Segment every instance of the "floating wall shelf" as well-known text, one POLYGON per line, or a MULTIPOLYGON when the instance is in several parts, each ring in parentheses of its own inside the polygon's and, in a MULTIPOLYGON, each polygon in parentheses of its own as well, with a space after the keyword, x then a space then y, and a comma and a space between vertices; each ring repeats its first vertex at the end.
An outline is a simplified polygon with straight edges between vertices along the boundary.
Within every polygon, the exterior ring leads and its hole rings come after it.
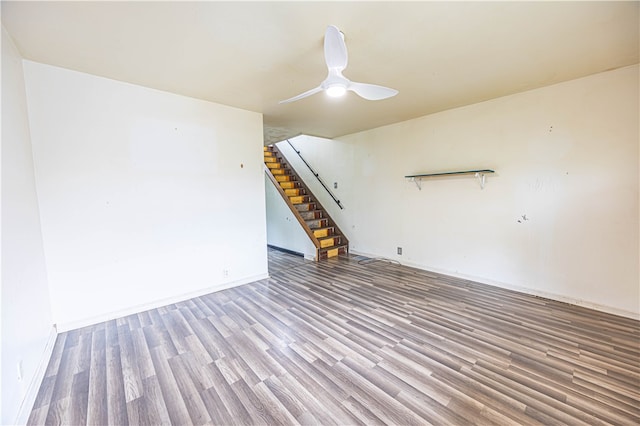
POLYGON ((481 188, 484 188, 485 180, 485 175, 489 173, 495 173, 495 171, 488 169, 483 169, 481 170, 476 170, 454 171, 448 172, 430 173, 411 175, 405 176, 405 178, 410 179, 415 183, 419 190, 421 190, 421 184, 422 179, 434 177, 450 176, 455 175, 467 175, 472 174, 480 180, 480 184, 481 188))

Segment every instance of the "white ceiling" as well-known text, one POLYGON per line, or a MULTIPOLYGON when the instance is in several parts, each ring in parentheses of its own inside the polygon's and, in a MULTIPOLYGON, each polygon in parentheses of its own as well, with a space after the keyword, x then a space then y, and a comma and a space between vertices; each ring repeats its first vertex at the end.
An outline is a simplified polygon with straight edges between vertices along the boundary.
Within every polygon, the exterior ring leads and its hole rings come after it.
POLYGON ((639 2, 217 2, 2 2, 2 22, 26 59, 263 113, 266 142, 275 142, 301 133, 331 138, 637 63, 639 62, 639 2), (277 102, 317 86, 326 76, 323 52, 323 34, 328 24, 336 25, 345 35, 350 61, 344 75, 352 80, 378 84, 398 89, 398 96, 382 101, 366 101, 351 92, 344 98, 330 99, 323 93, 286 105, 277 102))

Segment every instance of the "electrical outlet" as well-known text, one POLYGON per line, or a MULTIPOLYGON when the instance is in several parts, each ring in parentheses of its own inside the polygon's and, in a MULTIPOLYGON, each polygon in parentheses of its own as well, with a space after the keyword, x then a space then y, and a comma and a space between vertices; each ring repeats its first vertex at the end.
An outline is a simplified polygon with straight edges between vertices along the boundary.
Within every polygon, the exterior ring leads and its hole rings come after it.
POLYGON ((397 253, 398 255, 402 255, 402 247, 397 247, 397 253))
POLYGON ((227 269, 223 269, 223 277, 227 278, 229 275, 229 270, 227 269))

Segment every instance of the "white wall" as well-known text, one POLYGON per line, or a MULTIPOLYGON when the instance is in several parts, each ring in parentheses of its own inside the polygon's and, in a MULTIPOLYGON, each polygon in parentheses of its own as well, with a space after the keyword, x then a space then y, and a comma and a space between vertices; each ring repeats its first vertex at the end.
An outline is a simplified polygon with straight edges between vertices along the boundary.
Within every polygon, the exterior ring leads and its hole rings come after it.
POLYGON ((262 278, 267 276, 265 204, 262 158, 262 118, 259 114, 63 69, 26 61, 25 74, 37 186, 41 212, 43 236, 54 319, 63 330, 262 278))
MULTIPOLYGON (((469 278, 499 286, 525 289, 529 292, 638 318, 640 314, 638 172, 639 145, 638 66, 632 66, 352 135, 330 141, 307 137, 295 139, 294 144, 327 182, 339 182, 337 194, 345 206, 343 212, 329 202, 325 205, 351 241, 351 251, 391 258, 413 266, 469 278), (473 177, 441 178, 423 182, 421 191, 405 175, 471 168, 492 168, 498 173, 488 176, 484 191, 473 177), (403 247, 403 256, 396 255, 396 247, 403 247)), ((314 181, 304 178, 316 195, 323 194, 314 181)))
POLYGON ((316 252, 314 244, 301 226, 285 201, 269 178, 265 175, 266 203, 267 235, 267 241, 269 245, 300 253, 306 258, 311 260, 315 259, 316 252))
POLYGON ((35 182, 22 63, 22 59, 3 26, 2 31, 2 113, 1 158, 2 227, 1 244, 2 252, 1 323, 1 367, 2 375, 0 424, 11 424, 24 422, 32 405, 48 359, 47 350, 55 336, 51 311, 35 182), (21 368, 22 381, 17 377, 21 368))

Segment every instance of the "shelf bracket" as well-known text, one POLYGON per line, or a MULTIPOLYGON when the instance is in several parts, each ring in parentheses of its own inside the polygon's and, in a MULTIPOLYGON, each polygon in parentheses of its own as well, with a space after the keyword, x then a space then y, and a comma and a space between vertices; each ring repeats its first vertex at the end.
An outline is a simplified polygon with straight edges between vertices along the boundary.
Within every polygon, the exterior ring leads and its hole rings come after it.
POLYGON ((413 181, 416 185, 419 190, 421 190, 421 179, 417 178, 413 177, 415 178, 412 178, 413 181))
POLYGON ((476 174, 475 172, 475 178, 476 176, 479 180, 480 185, 481 189, 484 189, 485 183, 485 173, 481 172, 477 172, 476 174))

